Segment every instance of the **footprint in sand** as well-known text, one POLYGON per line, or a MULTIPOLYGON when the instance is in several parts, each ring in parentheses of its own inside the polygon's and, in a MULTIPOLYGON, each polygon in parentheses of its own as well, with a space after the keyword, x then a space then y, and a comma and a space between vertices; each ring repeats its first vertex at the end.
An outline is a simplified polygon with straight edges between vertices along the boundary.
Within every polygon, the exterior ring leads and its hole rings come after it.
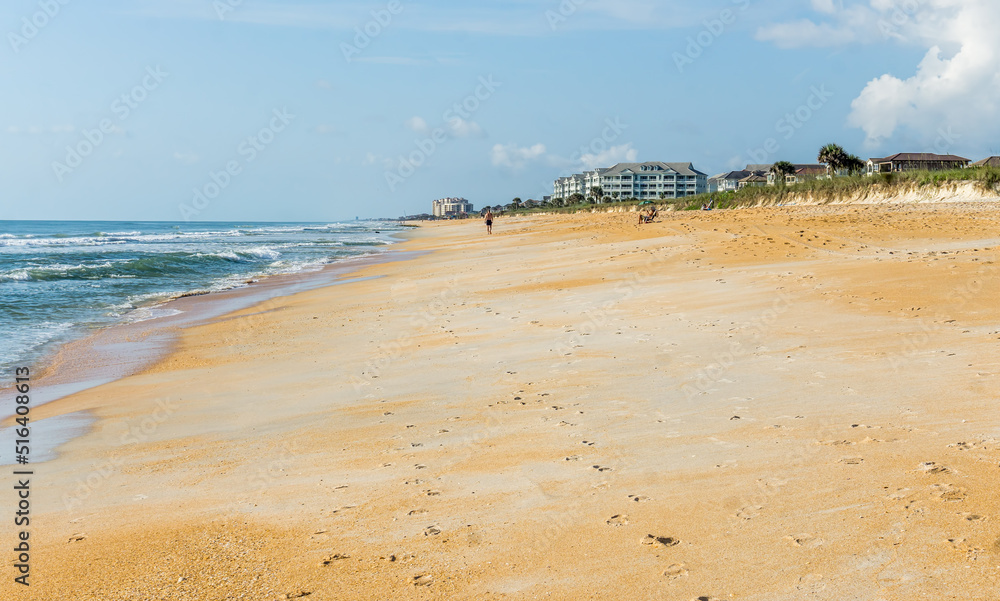
POLYGON ((438 527, 433 525, 426 528, 423 532, 424 536, 436 536, 441 534, 442 530, 438 527))
POLYGON ((648 534, 640 540, 640 543, 644 545, 654 545, 658 544, 663 546, 670 547, 678 545, 681 541, 677 538, 671 537, 656 536, 652 534, 648 534))
POLYGON ((613 471, 613 468, 608 467, 604 467, 597 465, 593 465, 592 468, 595 469, 600 472, 613 471))
POLYGON ((286 593, 283 599, 287 600, 303 598, 311 595, 312 593, 308 591, 300 591, 298 592, 290 593, 286 593))
POLYGON ((911 495, 912 491, 907 488, 901 488, 885 497, 890 500, 901 500, 905 499, 911 495))
POLYGON ((415 586, 427 586, 431 585, 433 581, 433 576, 426 574, 414 576, 412 581, 415 586))
POLYGON ((423 493, 427 496, 440 496, 442 492, 435 490, 427 490, 423 493))
POLYGON ((952 473, 951 469, 945 466, 937 464, 934 462, 923 462, 918 467, 918 471, 929 474, 941 474, 952 473))
POLYGON ((977 522, 985 520, 985 516, 977 514, 965 513, 961 514, 967 521, 973 522, 977 522))
POLYGON ((414 509, 416 510, 412 510, 406 514, 410 516, 423 515, 429 513, 428 510, 424 509, 414 509))
POLYGON ((686 577, 689 573, 686 564, 681 563, 677 564, 672 564, 666 568, 666 569, 662 574, 670 580, 674 580, 679 578, 686 577))
POLYGON ((649 497, 640 495, 629 495, 629 497, 632 501, 637 502, 646 502, 651 500, 649 497))
POLYGON ((582 457, 578 455, 574 455, 563 458, 566 461, 578 461, 582 459, 582 457))
POLYGON ((846 457, 848 458, 843 458, 838 462, 847 465, 861 465, 865 460, 861 457, 846 457))
POLYGON ((798 547, 815 548, 824 544, 824 540, 807 533, 804 534, 790 535, 783 538, 788 541, 789 541, 792 546, 798 547))
POLYGON ((931 486, 934 496, 944 501, 959 502, 964 501, 967 495, 967 492, 965 488, 956 486, 949 484, 936 484, 931 486))
POLYGON ((759 515, 759 512, 764 508, 761 506, 749 506, 742 508, 736 512, 735 516, 740 519, 749 520, 759 515))
POLYGON ((77 534, 70 537, 67 542, 71 543, 85 540, 86 536, 81 534, 77 534))
POLYGON ((629 522, 628 517, 625 515, 618 514, 613 516, 605 522, 609 525, 617 527, 627 525, 629 522))
POLYGON ((320 563, 320 566, 327 566, 332 564, 338 561, 349 559, 351 555, 341 554, 337 554, 325 557, 320 563))

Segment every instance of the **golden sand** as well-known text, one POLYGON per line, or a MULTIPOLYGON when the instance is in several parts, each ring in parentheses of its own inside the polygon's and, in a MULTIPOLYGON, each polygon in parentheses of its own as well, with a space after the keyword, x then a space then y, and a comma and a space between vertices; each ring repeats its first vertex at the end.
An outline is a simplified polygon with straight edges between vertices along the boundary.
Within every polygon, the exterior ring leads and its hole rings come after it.
MULTIPOLYGON (((100 418, 93 432, 69 443, 58 460, 36 466, 31 594, 3 578, 1 598, 50 600, 491 599, 837 600, 996 599, 1000 572, 1000 302, 1000 210, 992 204, 781 208, 670 214, 640 228, 633 214, 606 214, 499 219, 490 238, 480 222, 433 224, 416 230, 404 249, 434 251, 414 260, 367 267, 367 279, 277 299, 184 333, 177 351, 148 372, 69 397, 39 411, 47 414, 88 409, 100 418)), ((13 542, 10 524, 0 534, 13 542)))

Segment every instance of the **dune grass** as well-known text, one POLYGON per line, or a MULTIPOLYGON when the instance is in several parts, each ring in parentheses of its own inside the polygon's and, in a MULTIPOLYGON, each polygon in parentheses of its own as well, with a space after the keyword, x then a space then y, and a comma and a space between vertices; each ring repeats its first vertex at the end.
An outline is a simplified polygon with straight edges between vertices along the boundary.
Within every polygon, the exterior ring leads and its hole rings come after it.
MULTIPOLYGON (((696 210, 711 202, 716 209, 785 204, 802 201, 807 198, 815 203, 824 204, 861 196, 866 192, 872 195, 900 193, 914 188, 935 187, 972 183, 985 195, 1000 194, 1000 168, 986 167, 973 167, 941 171, 919 171, 885 174, 870 177, 865 175, 844 176, 831 179, 809 181, 795 185, 781 186, 748 187, 736 192, 704 194, 676 199, 662 199, 653 201, 659 209, 696 210)), ((552 213, 571 213, 597 211, 629 210, 643 202, 635 199, 597 204, 583 203, 566 206, 547 206, 513 210, 511 214, 552 213)))

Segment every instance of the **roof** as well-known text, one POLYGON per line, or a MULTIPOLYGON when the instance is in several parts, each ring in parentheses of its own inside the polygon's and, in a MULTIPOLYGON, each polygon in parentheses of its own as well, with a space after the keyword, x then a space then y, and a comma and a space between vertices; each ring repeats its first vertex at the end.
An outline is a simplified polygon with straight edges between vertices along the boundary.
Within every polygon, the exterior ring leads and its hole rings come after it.
POLYGON ((728 180, 735 180, 737 181, 754 174, 754 172, 746 170, 741 170, 737 171, 732 171, 722 176, 721 179, 728 180))
POLYGON ((759 182, 766 182, 767 178, 757 173, 753 173, 742 179, 739 181, 748 183, 759 182))
POLYGON ((870 161, 874 163, 885 163, 898 161, 921 162, 970 162, 970 160, 956 155, 941 155, 930 153, 898 153, 889 157, 881 158, 871 158, 870 161))
POLYGON ((750 172, 757 171, 768 172, 772 168, 773 164, 749 164, 745 167, 745 171, 752 171, 750 172))
POLYGON ((615 176, 620 175, 627 170, 640 174, 643 173, 642 167, 658 167, 664 171, 671 170, 680 175, 690 176, 695 175, 705 176, 705 174, 693 168, 692 163, 682 163, 647 162, 643 163, 620 163, 607 170, 603 175, 606 176, 615 176))
POLYGON ((1000 156, 992 156, 985 159, 976 162, 971 165, 977 167, 981 166, 994 167, 1000 167, 1000 156))
POLYGON ((824 175, 828 173, 827 165, 821 164, 796 164, 794 166, 796 174, 805 174, 803 175, 817 174, 824 175))

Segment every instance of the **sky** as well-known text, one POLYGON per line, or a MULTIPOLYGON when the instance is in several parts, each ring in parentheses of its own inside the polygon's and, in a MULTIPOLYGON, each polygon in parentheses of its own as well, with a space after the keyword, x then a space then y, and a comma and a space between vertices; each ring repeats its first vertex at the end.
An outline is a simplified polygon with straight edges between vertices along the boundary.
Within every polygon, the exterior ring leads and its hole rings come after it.
POLYGON ((689 162, 709 176, 757 162, 815 163, 818 149, 831 141, 864 158, 907 152, 953 153, 975 160, 1000 153, 1000 35, 1000 3, 995 0, 629 0, 331 1, 311 0, 5 0, 0 7, 0 183, 0 219, 37 219, 259 221, 328 221, 430 212, 434 198, 465 197, 478 207, 549 195, 555 177, 625 161, 689 162))

